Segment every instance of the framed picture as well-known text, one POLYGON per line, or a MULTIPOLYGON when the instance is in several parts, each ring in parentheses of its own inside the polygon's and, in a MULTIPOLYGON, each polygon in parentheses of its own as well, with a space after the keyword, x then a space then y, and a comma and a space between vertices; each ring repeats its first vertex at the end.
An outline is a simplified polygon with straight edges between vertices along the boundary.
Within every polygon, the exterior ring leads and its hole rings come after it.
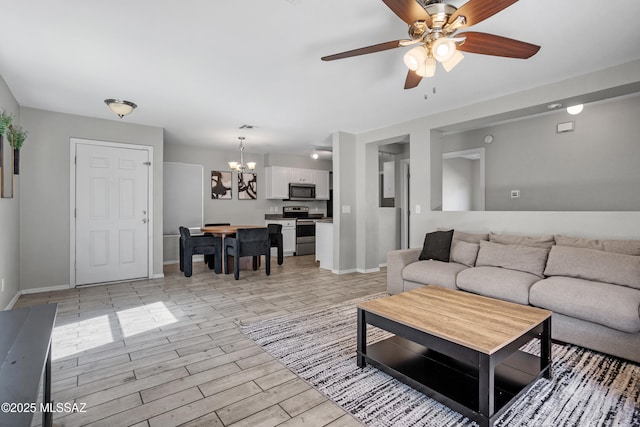
POLYGON ((257 173, 246 173, 238 172, 238 200, 257 200, 257 173))
POLYGON ((229 171, 211 171, 211 199, 232 199, 232 173, 229 171))

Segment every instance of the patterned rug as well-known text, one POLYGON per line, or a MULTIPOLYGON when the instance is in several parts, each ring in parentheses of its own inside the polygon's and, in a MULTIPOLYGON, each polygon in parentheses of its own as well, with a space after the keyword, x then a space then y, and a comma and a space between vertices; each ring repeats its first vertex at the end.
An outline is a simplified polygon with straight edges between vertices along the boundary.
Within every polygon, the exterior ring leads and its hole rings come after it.
MULTIPOLYGON (((377 294, 368 297, 317 310, 294 314, 242 326, 241 330, 294 372, 367 426, 411 426, 464 427, 477 425, 465 417, 367 364, 364 369, 356 367, 356 304, 361 301, 386 295, 377 294)), ((541 379, 494 424, 501 427, 524 426, 626 426, 640 427, 640 366, 574 346, 553 344, 553 376, 551 380, 541 379)), ((386 337, 389 333, 368 326, 368 344, 386 337)), ((523 349, 534 353, 539 346, 533 341, 523 349)))

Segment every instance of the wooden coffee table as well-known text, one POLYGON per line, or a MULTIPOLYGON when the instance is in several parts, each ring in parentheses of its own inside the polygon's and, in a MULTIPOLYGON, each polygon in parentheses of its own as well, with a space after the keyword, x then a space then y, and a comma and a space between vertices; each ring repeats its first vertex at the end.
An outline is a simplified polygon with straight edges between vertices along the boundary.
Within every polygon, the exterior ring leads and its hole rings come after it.
POLYGON ((518 397, 525 393, 538 378, 551 376, 551 315, 549 311, 431 285, 407 292, 358 304, 357 363, 360 368, 370 364, 466 416, 481 426, 491 426, 518 397), (396 336, 367 346, 366 339, 367 324, 389 331, 396 336), (540 358, 518 349, 536 336, 540 339, 540 358))

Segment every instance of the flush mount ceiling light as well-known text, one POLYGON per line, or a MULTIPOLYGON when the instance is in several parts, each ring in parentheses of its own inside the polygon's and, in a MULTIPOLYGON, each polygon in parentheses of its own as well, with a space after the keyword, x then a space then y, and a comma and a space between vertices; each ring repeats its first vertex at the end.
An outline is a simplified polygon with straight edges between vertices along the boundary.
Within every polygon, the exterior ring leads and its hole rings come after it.
POLYGON ((583 111, 583 104, 578 104, 576 105, 570 106, 566 109, 569 114, 572 115, 576 115, 583 111))
POLYGON ((247 162, 245 165, 243 157, 244 146, 243 142, 246 138, 242 136, 238 137, 240 141, 239 147, 240 151, 240 163, 234 161, 228 162, 230 169, 240 172, 247 170, 253 171, 256 167, 256 162, 247 162))
POLYGON ((116 99, 105 99, 104 102, 111 110, 113 112, 121 118, 131 113, 138 106, 134 103, 129 101, 116 99))
POLYGON ((483 21, 513 4, 517 0, 470 0, 459 8, 439 0, 382 0, 392 11, 409 26, 408 32, 410 39, 390 41, 323 57, 322 60, 329 61, 388 50, 400 47, 415 46, 404 55, 404 63, 409 69, 405 82, 405 89, 415 88, 424 77, 431 77, 435 75, 436 64, 439 62, 448 73, 465 58, 461 51, 472 53, 504 57, 526 59, 536 54, 540 46, 496 35, 472 31, 455 34, 459 29, 477 24, 483 21))

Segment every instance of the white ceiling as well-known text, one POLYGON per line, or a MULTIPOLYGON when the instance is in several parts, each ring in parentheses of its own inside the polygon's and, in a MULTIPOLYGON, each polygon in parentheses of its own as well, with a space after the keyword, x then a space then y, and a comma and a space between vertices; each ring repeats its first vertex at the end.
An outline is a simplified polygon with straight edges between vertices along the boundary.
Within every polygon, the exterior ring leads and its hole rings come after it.
MULTIPOLYGON (((408 47, 331 62, 320 61, 321 56, 406 37, 407 26, 379 0, 184 0, 178 1, 156 0, 1 0, 2 20, 0 24, 0 71, 21 106, 120 121, 102 102, 106 97, 131 100, 140 106, 124 121, 166 128, 165 141, 235 150, 239 135, 246 136, 246 152, 308 154, 314 146, 330 146, 330 133, 338 130, 357 133, 598 70, 640 59, 640 1, 618 0, 522 0, 471 29, 518 39, 543 46, 538 54, 527 61, 470 54, 449 74, 439 66, 434 79, 425 79, 416 89, 403 90, 406 69, 401 58, 408 47), (245 123, 258 127, 252 130, 237 129, 245 123)), ((453 0, 449 2, 459 8, 465 0, 453 0)))

